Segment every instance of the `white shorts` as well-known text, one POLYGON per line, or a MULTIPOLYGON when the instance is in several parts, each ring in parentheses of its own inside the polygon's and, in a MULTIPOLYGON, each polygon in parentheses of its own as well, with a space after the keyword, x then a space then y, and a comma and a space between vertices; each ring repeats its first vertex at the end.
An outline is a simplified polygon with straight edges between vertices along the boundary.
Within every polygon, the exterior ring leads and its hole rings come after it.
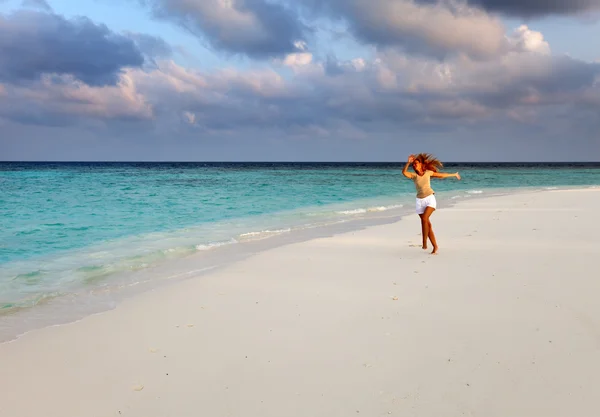
POLYGON ((424 213, 426 208, 429 207, 436 208, 436 199, 434 194, 432 194, 424 198, 417 198, 416 201, 416 213, 418 214, 422 214, 424 213))

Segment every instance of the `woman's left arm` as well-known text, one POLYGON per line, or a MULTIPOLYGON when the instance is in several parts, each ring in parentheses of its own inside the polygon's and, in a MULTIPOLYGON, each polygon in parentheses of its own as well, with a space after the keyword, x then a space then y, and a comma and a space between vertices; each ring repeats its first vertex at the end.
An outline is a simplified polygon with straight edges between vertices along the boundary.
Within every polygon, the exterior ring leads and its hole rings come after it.
POLYGON ((431 177, 436 178, 443 179, 451 177, 454 177, 458 179, 459 180, 461 179, 460 174, 457 172, 452 174, 446 173, 433 172, 431 176, 431 177))

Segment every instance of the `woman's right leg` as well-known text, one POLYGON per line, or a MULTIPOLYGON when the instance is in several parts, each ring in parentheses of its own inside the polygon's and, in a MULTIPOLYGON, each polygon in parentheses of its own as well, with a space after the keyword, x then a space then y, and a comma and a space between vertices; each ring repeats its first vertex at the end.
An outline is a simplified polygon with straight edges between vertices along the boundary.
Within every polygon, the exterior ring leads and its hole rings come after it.
POLYGON ((426 229, 427 220, 424 219, 424 213, 420 214, 419 213, 420 220, 421 218, 422 238, 422 247, 425 251, 428 247, 427 245, 428 233, 426 229))

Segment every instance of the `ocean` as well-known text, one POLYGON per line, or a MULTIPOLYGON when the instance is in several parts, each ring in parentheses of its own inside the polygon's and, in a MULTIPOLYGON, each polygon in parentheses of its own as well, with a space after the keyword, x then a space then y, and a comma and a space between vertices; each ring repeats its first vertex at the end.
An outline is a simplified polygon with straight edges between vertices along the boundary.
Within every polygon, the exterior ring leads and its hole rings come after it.
MULTIPOLYGON (((0 162, 0 322, 26 311, 67 299, 69 308, 92 302, 84 295, 103 294, 105 302, 124 288, 170 276, 187 274, 183 265, 198 267, 189 259, 202 260, 203 269, 210 268, 214 259, 222 263, 233 247, 242 248, 257 242, 285 236, 289 239, 335 225, 348 230, 360 223, 395 219, 414 211, 414 184, 401 175, 402 163, 66 163, 0 162)), ((461 172, 462 179, 433 180, 440 210, 461 199, 549 188, 600 186, 600 163, 516 163, 496 164, 447 163, 444 172, 461 172)))

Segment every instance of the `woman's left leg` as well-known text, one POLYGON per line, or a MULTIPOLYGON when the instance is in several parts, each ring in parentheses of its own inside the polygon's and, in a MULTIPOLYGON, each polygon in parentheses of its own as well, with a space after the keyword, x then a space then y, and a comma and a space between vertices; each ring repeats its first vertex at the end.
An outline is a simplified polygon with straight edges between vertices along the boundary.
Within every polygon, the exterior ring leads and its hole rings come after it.
POLYGON ((435 235, 433 231, 430 219, 431 214, 435 211, 435 208, 427 206, 424 213, 419 215, 421 219, 423 240, 423 249, 427 249, 427 239, 429 238, 433 246, 432 254, 437 254, 438 246, 436 240, 435 235))

